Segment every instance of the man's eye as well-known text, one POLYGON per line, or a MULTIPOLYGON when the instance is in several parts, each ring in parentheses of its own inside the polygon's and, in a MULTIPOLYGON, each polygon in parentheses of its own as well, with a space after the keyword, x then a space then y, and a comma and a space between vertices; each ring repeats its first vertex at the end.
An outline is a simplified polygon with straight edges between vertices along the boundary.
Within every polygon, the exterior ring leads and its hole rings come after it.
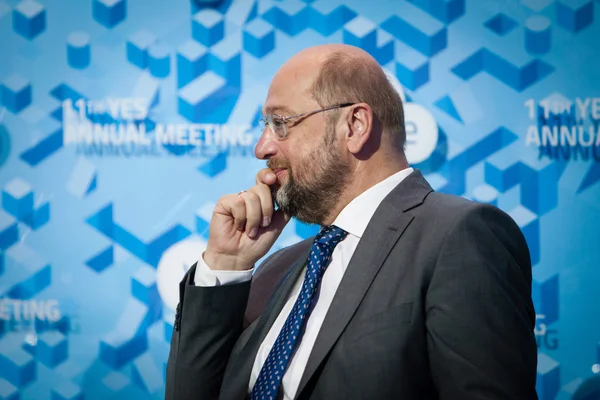
POLYGON ((280 119, 274 118, 272 121, 273 125, 277 128, 281 127, 284 123, 282 119, 280 119))

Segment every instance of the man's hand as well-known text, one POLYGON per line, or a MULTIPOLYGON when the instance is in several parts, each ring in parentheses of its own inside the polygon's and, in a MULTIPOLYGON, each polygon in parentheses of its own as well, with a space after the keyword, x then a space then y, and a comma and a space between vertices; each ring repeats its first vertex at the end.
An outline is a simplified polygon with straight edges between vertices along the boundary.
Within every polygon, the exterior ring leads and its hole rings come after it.
POLYGON ((212 270, 246 270, 250 268, 262 257, 268 252, 283 230, 290 218, 281 211, 274 211, 274 206, 270 186, 276 183, 277 178, 271 169, 266 168, 258 172, 255 186, 238 194, 232 194, 224 196, 219 200, 215 208, 210 222, 209 237, 206 250, 203 256, 206 263, 212 270))

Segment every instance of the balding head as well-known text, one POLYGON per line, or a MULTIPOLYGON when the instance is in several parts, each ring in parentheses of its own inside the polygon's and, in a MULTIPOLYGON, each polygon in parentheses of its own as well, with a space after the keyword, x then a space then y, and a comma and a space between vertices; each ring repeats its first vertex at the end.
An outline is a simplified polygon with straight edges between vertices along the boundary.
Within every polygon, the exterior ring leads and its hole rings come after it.
MULTIPOLYGON (((328 44, 311 47, 303 50, 292 57, 281 67, 274 79, 274 84, 277 80, 284 81, 288 86, 292 81, 295 88, 314 99, 321 108, 336 104, 361 102, 369 104, 373 112, 374 118, 381 126, 384 133, 388 136, 384 142, 398 150, 402 150, 406 139, 402 101, 399 94, 394 88, 379 64, 370 54, 360 48, 343 44, 328 44)), ((333 121, 337 118, 339 113, 335 110, 328 114, 328 120, 333 121)))
POLYGON ((360 59, 364 62, 369 62, 376 66, 378 66, 377 62, 366 52, 358 47, 342 44, 325 44, 311 47, 304 49, 293 56, 282 66, 279 72, 288 70, 289 69, 299 69, 305 72, 316 72, 334 53, 343 53, 354 58, 360 59))

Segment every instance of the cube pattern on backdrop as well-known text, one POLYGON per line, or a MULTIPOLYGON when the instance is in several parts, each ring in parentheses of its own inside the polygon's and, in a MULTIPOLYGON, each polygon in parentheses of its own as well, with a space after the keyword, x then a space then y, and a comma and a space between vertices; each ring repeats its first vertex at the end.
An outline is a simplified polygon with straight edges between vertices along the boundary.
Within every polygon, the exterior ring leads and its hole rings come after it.
MULTIPOLYGON (((579 106, 596 120, 600 119, 600 104, 585 98, 597 95, 597 54, 591 54, 572 80, 571 62, 597 44, 600 25, 595 19, 599 0, 523 0, 501 8, 492 0, 468 3, 464 0, 410 0, 398 3, 327 0, 303 1, 223 0, 208 5, 192 0, 175 0, 165 7, 139 0, 94 0, 75 2, 65 10, 58 0, 0 0, 0 16, 10 12, 2 48, 9 63, 0 64, 0 133, 9 138, 0 142, 3 178, 0 217, 0 297, 23 302, 59 298, 62 315, 53 328, 23 341, 23 335, 3 328, 20 321, 10 320, 0 331, 0 399, 17 399, 41 394, 52 399, 115 398, 154 399, 164 391, 166 352, 173 331, 175 311, 166 306, 157 272, 162 254, 178 242, 195 238, 207 239, 212 210, 220 195, 244 188, 262 166, 221 147, 198 157, 193 145, 166 143, 158 146, 168 155, 158 161, 124 153, 91 157, 81 150, 81 144, 65 143, 65 107, 69 100, 76 116, 113 123, 121 121, 107 108, 92 116, 103 98, 142 98, 148 114, 133 122, 151 137, 169 133, 162 125, 208 127, 251 126, 253 135, 270 80, 279 65, 302 48, 319 43, 347 43, 367 50, 405 91, 406 103, 420 104, 431 112, 439 128, 439 140, 428 159, 416 165, 436 190, 499 206, 512 216, 528 241, 534 271, 532 292, 537 314, 539 357, 536 387, 541 400, 570 398, 588 377, 589 362, 600 364, 600 337, 556 324, 568 314, 571 322, 584 324, 571 310, 582 307, 581 315, 600 313, 597 304, 579 304, 571 294, 574 287, 587 294, 599 275, 586 267, 600 252, 589 245, 589 235, 598 231, 600 163, 590 160, 569 161, 541 156, 543 149, 526 145, 525 124, 572 128, 577 105, 568 110, 543 110, 543 102, 562 104, 580 97, 579 106), (557 352, 550 336, 560 328, 559 340, 577 348, 568 354, 557 352), (78 323, 82 332, 97 331, 97 337, 82 338, 70 333, 78 323), (534 98, 538 103, 528 124, 526 101, 534 98), (113 291, 110 297, 100 290, 109 287, 113 291), (577 253, 564 256, 567 246, 577 253), (89 364, 74 356, 84 354, 89 364), (78 302, 79 297, 96 303, 78 302)), ((293 221, 270 252, 316 234, 318 227, 293 221)), ((419 123, 406 114, 407 126, 419 123)), ((36 328, 49 322, 35 321, 36 328)))

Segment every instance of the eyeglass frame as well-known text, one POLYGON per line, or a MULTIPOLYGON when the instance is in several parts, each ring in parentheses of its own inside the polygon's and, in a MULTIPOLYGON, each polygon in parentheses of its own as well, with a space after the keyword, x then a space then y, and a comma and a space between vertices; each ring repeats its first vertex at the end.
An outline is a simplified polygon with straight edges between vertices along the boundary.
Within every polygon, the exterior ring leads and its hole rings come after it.
POLYGON ((287 123, 291 122, 292 119, 305 118, 309 117, 320 112, 326 111, 334 109, 346 107, 354 105, 359 103, 348 102, 330 106, 323 108, 289 116, 283 116, 279 114, 268 114, 260 118, 259 121, 265 124, 265 128, 268 126, 271 131, 277 138, 281 140, 285 139, 288 135, 287 130, 287 123), (277 117, 282 120, 283 124, 282 126, 284 133, 283 135, 278 134, 276 130, 272 125, 273 121, 273 117, 277 117))

